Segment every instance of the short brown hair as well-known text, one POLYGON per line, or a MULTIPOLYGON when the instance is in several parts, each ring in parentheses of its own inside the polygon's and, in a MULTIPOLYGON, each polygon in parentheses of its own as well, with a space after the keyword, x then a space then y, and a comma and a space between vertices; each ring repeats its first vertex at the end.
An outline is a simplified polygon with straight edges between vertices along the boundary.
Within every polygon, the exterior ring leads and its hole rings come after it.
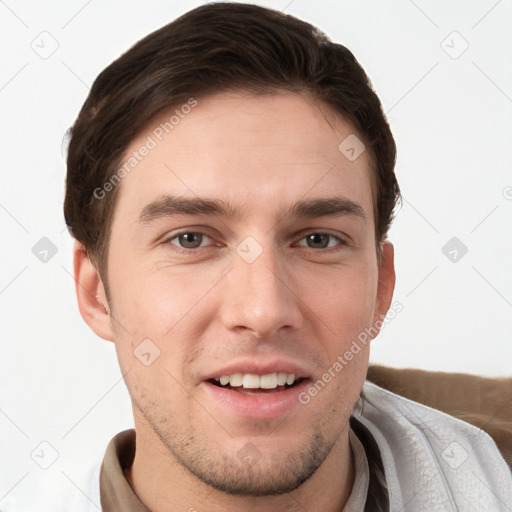
POLYGON ((97 77, 72 129, 68 148, 66 190, 64 208, 65 220, 73 236, 84 245, 106 283, 106 265, 111 223, 119 187, 115 187, 100 200, 94 192, 114 176, 130 143, 153 118, 168 110, 187 103, 192 98, 202 98, 215 93, 235 90, 258 94, 286 91, 299 93, 328 106, 336 114, 340 114, 354 125, 369 152, 373 174, 373 201, 377 250, 380 257, 380 242, 386 237, 400 193, 394 170, 396 154, 395 143, 380 103, 364 71, 350 51, 342 45, 333 43, 315 27, 290 15, 256 5, 233 3, 212 3, 194 9, 146 37, 110 65, 97 77))

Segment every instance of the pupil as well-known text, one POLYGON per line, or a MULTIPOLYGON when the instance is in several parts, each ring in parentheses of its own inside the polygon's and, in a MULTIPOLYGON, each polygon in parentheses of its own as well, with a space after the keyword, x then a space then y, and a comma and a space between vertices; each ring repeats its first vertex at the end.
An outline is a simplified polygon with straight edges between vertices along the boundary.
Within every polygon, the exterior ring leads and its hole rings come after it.
POLYGON ((193 233, 185 233, 179 236, 181 246, 188 248, 195 248, 199 246, 200 246, 202 239, 202 235, 201 234, 193 233))
POLYGON ((321 234, 316 233, 308 236, 308 242, 311 242, 310 247, 316 244, 318 244, 312 248, 323 248, 327 247, 328 243, 328 236, 321 234))

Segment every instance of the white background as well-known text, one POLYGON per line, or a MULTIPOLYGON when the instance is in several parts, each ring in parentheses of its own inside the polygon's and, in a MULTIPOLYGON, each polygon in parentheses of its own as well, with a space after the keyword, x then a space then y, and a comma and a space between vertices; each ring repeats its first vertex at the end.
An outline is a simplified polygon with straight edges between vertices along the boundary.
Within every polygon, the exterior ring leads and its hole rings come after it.
MULTIPOLYGON (((404 308, 372 344, 372 361, 390 366, 473 373, 490 376, 512 376, 512 57, 512 1, 335 1, 278 0, 260 3, 293 14, 317 25, 334 40, 350 48, 367 71, 386 110, 398 147, 397 173, 405 200, 389 236, 396 247, 397 284, 395 298, 404 308), (441 250, 455 236, 469 249, 453 263, 441 250)), ((1 51, 0 104, 2 262, 0 278, 1 351, 0 366, 0 426, 1 434, 0 511, 17 502, 20 510, 26 510, 36 481, 46 478, 76 483, 87 462, 100 458, 109 439, 119 431, 132 426, 129 398, 120 375, 112 344, 98 339, 81 320, 76 304, 72 274, 71 240, 65 228, 62 212, 65 166, 61 153, 62 136, 75 119, 93 81, 100 71, 134 42, 202 2, 67 1, 47 2, 7 0, 0 2, 1 51), (48 470, 41 469, 29 455, 43 441, 48 441, 60 456, 48 470), (42 237, 49 237, 59 252, 44 264, 31 251, 42 237), (58 43, 55 53, 43 60, 33 48, 44 45, 46 51, 58 43)), ((51 457, 51 449, 45 448, 45 458, 51 457)))

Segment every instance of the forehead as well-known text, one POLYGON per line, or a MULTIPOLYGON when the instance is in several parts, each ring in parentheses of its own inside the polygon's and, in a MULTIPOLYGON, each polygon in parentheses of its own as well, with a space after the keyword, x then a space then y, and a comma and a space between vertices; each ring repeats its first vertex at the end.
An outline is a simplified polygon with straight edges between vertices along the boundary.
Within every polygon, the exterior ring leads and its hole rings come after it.
POLYGON ((293 93, 257 96, 240 93, 222 93, 202 99, 194 100, 165 113, 154 119, 127 148, 124 163, 127 171, 121 182, 115 217, 134 218, 148 203, 166 194, 188 197, 198 196, 216 198, 236 206, 244 215, 259 214, 275 209, 282 209, 282 205, 310 197, 343 196, 360 204, 369 220, 373 223, 369 156, 365 151, 357 159, 349 159, 339 147, 344 140, 352 141, 357 134, 350 123, 309 99, 293 93))

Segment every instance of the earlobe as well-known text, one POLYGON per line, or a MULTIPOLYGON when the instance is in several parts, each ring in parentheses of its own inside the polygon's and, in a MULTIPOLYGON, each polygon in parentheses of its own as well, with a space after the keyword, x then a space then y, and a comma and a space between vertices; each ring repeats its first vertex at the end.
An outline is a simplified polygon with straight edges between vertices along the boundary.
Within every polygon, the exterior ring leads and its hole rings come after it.
POLYGON ((374 326, 378 320, 382 321, 386 315, 390 307, 392 301, 396 278, 394 266, 394 247, 390 242, 384 241, 381 245, 381 250, 382 256, 378 271, 379 273, 376 305, 375 309, 374 326))
POLYGON ((80 243, 76 241, 73 252, 75 281, 75 287, 79 310, 83 319, 96 334, 102 338, 109 341, 114 341, 114 339, 109 312, 109 307, 106 298, 103 284, 86 251, 85 247, 80 243))

